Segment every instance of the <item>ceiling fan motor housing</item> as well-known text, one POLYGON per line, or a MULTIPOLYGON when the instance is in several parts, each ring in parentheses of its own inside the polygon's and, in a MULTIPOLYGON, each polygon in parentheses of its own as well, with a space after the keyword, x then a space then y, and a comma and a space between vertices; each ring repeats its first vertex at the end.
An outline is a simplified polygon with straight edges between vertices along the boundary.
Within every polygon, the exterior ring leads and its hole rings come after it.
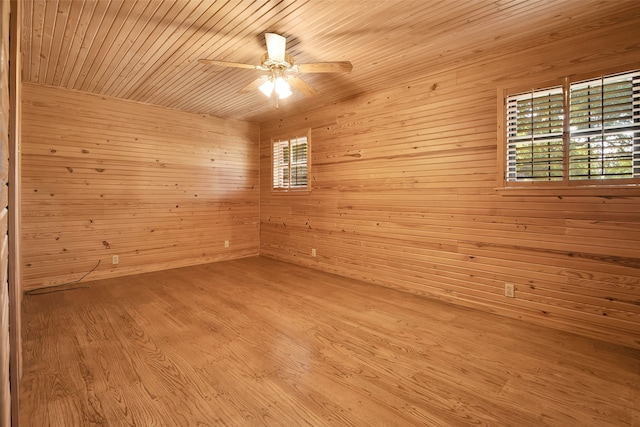
POLYGON ((294 60, 291 54, 284 54, 284 61, 278 61, 270 58, 267 52, 262 55, 261 62, 261 66, 271 70, 278 69, 282 70, 282 71, 286 70, 290 68, 294 65, 294 60))

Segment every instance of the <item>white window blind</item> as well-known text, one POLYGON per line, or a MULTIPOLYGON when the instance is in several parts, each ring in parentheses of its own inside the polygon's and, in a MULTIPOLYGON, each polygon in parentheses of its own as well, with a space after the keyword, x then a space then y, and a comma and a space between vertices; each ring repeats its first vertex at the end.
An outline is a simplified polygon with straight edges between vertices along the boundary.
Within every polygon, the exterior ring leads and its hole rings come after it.
POLYGON ((575 83, 570 85, 570 118, 569 167, 570 179, 619 179, 640 177, 640 72, 634 72, 575 83))
POLYGON ((509 97, 507 101, 507 181, 538 181, 563 180, 563 100, 562 87, 547 88, 509 97))
POLYGON ((566 79, 564 85, 507 96, 505 100, 506 126, 506 160, 505 177, 507 182, 581 181, 585 184, 591 184, 607 180, 640 178, 640 70, 575 82, 566 79))
POLYGON ((285 140, 278 140, 273 142, 273 189, 304 189, 308 188, 308 136, 300 136, 285 140))

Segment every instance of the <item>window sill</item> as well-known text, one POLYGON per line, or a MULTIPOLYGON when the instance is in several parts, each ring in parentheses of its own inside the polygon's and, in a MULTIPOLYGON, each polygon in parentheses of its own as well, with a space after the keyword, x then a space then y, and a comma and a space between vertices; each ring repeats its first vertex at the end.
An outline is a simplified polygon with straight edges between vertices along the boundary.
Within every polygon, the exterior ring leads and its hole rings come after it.
POLYGON ((631 197, 640 197, 640 186, 635 185, 621 186, 609 186, 600 185, 596 186, 565 186, 541 187, 526 186, 518 187, 504 187, 496 188, 496 192, 501 196, 552 197, 601 197, 608 198, 631 197))
POLYGON ((299 196, 310 195, 312 190, 308 189, 293 189, 289 190, 285 189, 272 189, 270 194, 277 196, 299 196))

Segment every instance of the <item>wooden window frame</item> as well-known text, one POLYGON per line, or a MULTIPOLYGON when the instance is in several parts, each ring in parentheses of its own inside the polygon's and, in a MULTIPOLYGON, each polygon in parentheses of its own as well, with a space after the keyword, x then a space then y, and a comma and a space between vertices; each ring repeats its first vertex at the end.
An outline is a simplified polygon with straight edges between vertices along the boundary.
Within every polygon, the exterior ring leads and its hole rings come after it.
POLYGON ((271 138, 271 193, 277 195, 307 195, 311 193, 311 128, 306 128, 308 129, 298 132, 293 132, 283 136, 271 138), (306 186, 282 187, 274 187, 275 176, 276 172, 275 166, 274 149, 277 144, 287 141, 290 148, 292 141, 302 137, 306 137, 307 151, 306 161, 307 175, 306 186))
POLYGON ((569 172, 568 153, 570 135, 569 130, 569 120, 565 117, 563 126, 564 156, 563 161, 564 179, 559 181, 507 181, 507 109, 506 102, 508 97, 515 94, 540 90, 557 86, 563 87, 564 105, 565 116, 570 111, 568 89, 572 84, 609 75, 620 74, 640 70, 640 64, 635 63, 591 73, 583 73, 569 76, 559 79, 520 84, 504 85, 497 88, 497 109, 498 113, 497 140, 498 144, 497 149, 498 160, 497 167, 497 192, 502 195, 529 196, 621 196, 633 196, 640 195, 640 178, 622 179, 582 180, 571 180, 566 176, 569 172))

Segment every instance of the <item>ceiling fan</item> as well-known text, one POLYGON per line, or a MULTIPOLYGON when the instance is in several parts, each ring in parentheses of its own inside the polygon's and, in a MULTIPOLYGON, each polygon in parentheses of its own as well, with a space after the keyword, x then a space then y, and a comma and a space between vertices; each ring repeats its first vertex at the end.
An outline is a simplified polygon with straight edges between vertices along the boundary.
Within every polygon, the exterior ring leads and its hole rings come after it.
POLYGON ((265 33, 267 52, 261 56, 261 65, 256 65, 207 59, 200 59, 199 63, 210 65, 229 67, 251 69, 267 72, 243 88, 240 92, 245 93, 258 88, 268 97, 276 96, 276 107, 280 99, 286 98, 292 94, 291 87, 308 96, 318 95, 318 91, 296 75, 306 73, 347 73, 352 71, 352 64, 348 61, 295 64, 292 56, 285 52, 286 38, 274 33, 265 33))

